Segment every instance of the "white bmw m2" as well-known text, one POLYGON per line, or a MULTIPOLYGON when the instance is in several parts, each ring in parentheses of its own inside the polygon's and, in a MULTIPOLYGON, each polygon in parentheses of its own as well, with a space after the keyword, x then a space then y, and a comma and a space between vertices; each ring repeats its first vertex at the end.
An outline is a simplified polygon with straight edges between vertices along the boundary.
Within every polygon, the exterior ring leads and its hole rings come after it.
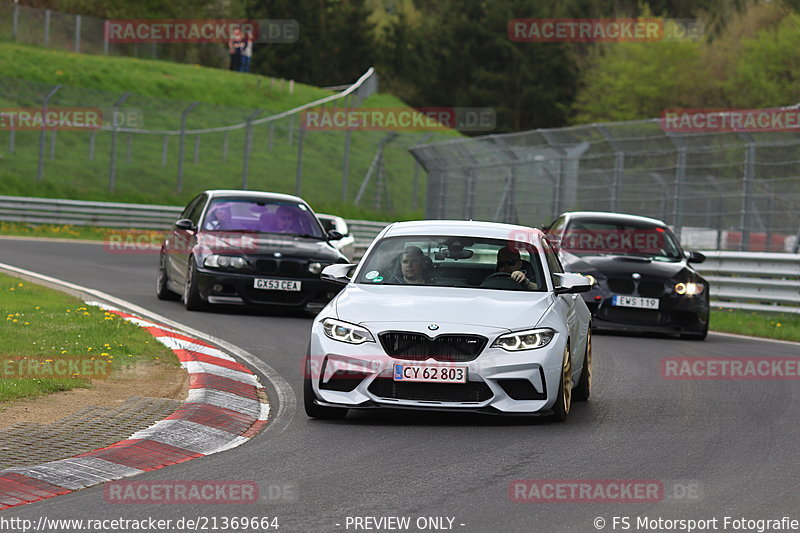
POLYGON ((591 390, 592 371, 590 313, 579 293, 591 290, 592 280, 579 274, 565 273, 553 248, 541 231, 521 226, 485 222, 428 220, 390 224, 377 236, 358 265, 336 264, 323 269, 321 278, 345 284, 345 288, 314 319, 305 365, 304 390, 305 410, 311 418, 342 419, 350 409, 391 408, 484 412, 502 414, 549 414, 560 422, 568 416, 572 401, 587 401, 591 390))

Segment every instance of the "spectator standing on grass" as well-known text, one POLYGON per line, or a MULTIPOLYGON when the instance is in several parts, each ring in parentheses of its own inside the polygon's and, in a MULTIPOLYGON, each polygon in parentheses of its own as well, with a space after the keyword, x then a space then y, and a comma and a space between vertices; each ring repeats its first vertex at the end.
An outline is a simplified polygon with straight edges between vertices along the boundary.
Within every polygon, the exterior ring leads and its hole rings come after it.
POLYGON ((241 65, 240 72, 250 72, 250 66, 253 50, 253 32, 248 31, 244 39, 244 45, 242 49, 241 65))
POLYGON ((238 71, 241 69, 242 57, 242 51, 244 47, 244 41, 241 30, 239 27, 234 28, 229 39, 228 44, 231 61, 230 62, 230 70, 234 71, 238 71))

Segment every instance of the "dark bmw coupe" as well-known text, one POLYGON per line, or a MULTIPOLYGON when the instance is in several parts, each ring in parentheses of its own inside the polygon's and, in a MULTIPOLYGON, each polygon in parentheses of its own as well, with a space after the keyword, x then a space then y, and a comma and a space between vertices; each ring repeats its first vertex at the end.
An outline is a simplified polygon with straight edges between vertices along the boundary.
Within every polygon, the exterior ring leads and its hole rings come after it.
POLYGON ((188 310, 201 310, 209 304, 255 305, 302 309, 311 312, 318 311, 342 289, 340 285, 320 279, 320 272, 331 264, 348 262, 347 258, 329 242, 343 237, 336 231, 326 232, 309 206, 299 197, 275 193, 228 190, 212 190, 201 193, 188 204, 161 248, 156 290, 159 299, 182 299, 188 310))
POLYGON ((598 212, 568 212, 559 216, 546 230, 552 241, 557 243, 561 260, 565 270, 590 276, 595 282, 592 290, 582 295, 593 316, 593 328, 660 332, 678 334, 683 338, 701 340, 707 337, 709 318, 709 284, 690 264, 705 261, 702 253, 684 251, 675 235, 663 221, 632 215, 598 212))

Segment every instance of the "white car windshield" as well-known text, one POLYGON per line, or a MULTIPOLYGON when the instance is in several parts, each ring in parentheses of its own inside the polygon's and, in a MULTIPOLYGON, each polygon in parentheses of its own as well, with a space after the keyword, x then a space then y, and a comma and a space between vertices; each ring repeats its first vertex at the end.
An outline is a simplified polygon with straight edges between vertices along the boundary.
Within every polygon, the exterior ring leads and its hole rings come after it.
POLYGON ((542 291, 546 290, 543 272, 536 250, 532 244, 489 238, 461 236, 404 236, 385 238, 378 243, 364 260, 364 264, 355 282, 372 285, 420 285, 503 290, 527 290, 542 291), (523 278, 514 272, 523 272, 523 278), (513 279, 512 275, 521 281, 513 279))

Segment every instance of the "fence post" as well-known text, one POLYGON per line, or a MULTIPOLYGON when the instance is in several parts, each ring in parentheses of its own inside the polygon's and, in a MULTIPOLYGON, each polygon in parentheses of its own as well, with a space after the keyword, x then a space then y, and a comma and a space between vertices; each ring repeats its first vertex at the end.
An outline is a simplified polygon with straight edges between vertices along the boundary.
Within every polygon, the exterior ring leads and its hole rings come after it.
POLYGON ((55 129, 51 131, 50 140, 50 160, 54 160, 55 158, 56 146, 57 130, 55 129))
POLYGON ((273 142, 275 125, 274 121, 271 121, 269 125, 268 149, 268 151, 272 151, 273 147, 273 142))
POLYGON ((615 152, 615 160, 610 199, 610 212, 619 212, 619 194, 624 170, 625 152, 619 145, 616 140, 604 125, 596 125, 595 127, 601 134, 615 152))
POLYGON ((15 134, 14 117, 12 114, 9 121, 9 154, 14 154, 15 150, 15 134))
POLYGON ((242 190, 247 190, 248 184, 249 158, 251 152, 252 140, 252 121, 264 110, 260 109, 257 109, 246 118, 245 139, 245 144, 243 158, 242 185, 242 190))
POLYGON ((295 190, 295 195, 300 197, 301 193, 302 170, 303 152, 303 144, 306 133, 306 131, 302 124, 298 120, 298 138, 297 163, 296 167, 295 190))
POLYGON ((109 190, 113 193, 115 189, 116 171, 116 157, 117 125, 117 109, 131 94, 130 92, 126 92, 118 99, 112 107, 112 119, 111 140, 110 157, 109 180, 109 190))
POLYGON ((353 204, 358 205, 364 193, 372 175, 377 167, 382 164, 384 146, 393 140, 399 133, 394 132, 389 132, 378 144, 378 149, 375 156, 372 161, 365 177, 359 189, 353 204))
POLYGON ((75 24, 75 32, 74 49, 75 53, 80 53, 80 47, 81 25, 81 15, 76 15, 75 24))
POLYGON ((347 192, 349 171, 350 159, 350 148, 352 132, 349 128, 345 134, 345 141, 343 159, 341 191, 341 201, 346 203, 347 197, 347 192))
POLYGON ((95 141, 97 132, 97 130, 93 130, 91 134, 90 133, 89 146, 89 160, 92 161, 94 160, 95 145, 95 141))
POLYGON ((17 36, 18 28, 19 8, 19 4, 16 2, 14 2, 12 10, 13 10, 12 19, 12 40, 16 40, 17 36))
POLYGON ((291 146, 293 142, 293 132, 294 124, 292 119, 292 115, 287 118, 288 124, 288 145, 291 146))
POLYGON ((185 148, 185 139, 186 121, 187 115, 200 103, 195 101, 188 105, 181 113, 180 128, 178 166, 177 187, 178 193, 182 193, 183 187, 183 163, 185 148))
POLYGON ((169 137, 166 134, 163 139, 162 146, 162 160, 161 162, 162 166, 166 166, 167 162, 168 142, 169 137))
POLYGON ((49 44, 50 22, 51 17, 51 13, 49 9, 45 9, 44 32, 44 45, 46 48, 49 44))
MULTIPOLYGON (((418 205, 418 189, 420 165, 419 161, 415 157, 414 166, 414 174, 412 190, 412 209, 416 209, 418 205)), ((425 143, 434 134, 429 132, 423 135, 419 142, 418 142, 411 148, 415 148, 425 143)))
POLYGON ((126 141, 126 163, 130 163, 132 158, 132 143, 133 135, 132 133, 128 133, 126 141))
POLYGON ((230 132, 226 131, 223 136, 222 153, 222 159, 223 161, 227 161, 228 153, 228 141, 229 133, 230 132))
POLYGON ((195 164, 199 163, 200 140, 200 134, 197 134, 195 138, 194 150, 194 154, 193 161, 195 164))
POLYGON ((742 187, 742 197, 740 215, 741 239, 740 250, 745 251, 749 249, 752 218, 752 187, 755 174, 756 148, 755 140, 749 132, 740 132, 740 134, 746 141, 746 153, 742 187))
POLYGON ((108 55, 109 53, 109 20, 104 20, 104 34, 103 51, 104 55, 108 55))
POLYGON ((669 135, 669 137, 676 146, 678 150, 673 191, 673 225, 675 229, 674 234, 680 241, 682 226, 682 188, 685 180, 686 166, 686 159, 687 155, 685 143, 681 137, 674 135, 669 135))
MULTIPOLYGON (((42 119, 42 126, 40 131, 39 148, 37 174, 36 180, 40 182, 43 178, 43 165, 46 136, 46 121, 42 119)), ((62 85, 58 84, 44 97, 42 108, 42 117, 47 116, 47 107, 50 99, 61 89, 62 85)))

